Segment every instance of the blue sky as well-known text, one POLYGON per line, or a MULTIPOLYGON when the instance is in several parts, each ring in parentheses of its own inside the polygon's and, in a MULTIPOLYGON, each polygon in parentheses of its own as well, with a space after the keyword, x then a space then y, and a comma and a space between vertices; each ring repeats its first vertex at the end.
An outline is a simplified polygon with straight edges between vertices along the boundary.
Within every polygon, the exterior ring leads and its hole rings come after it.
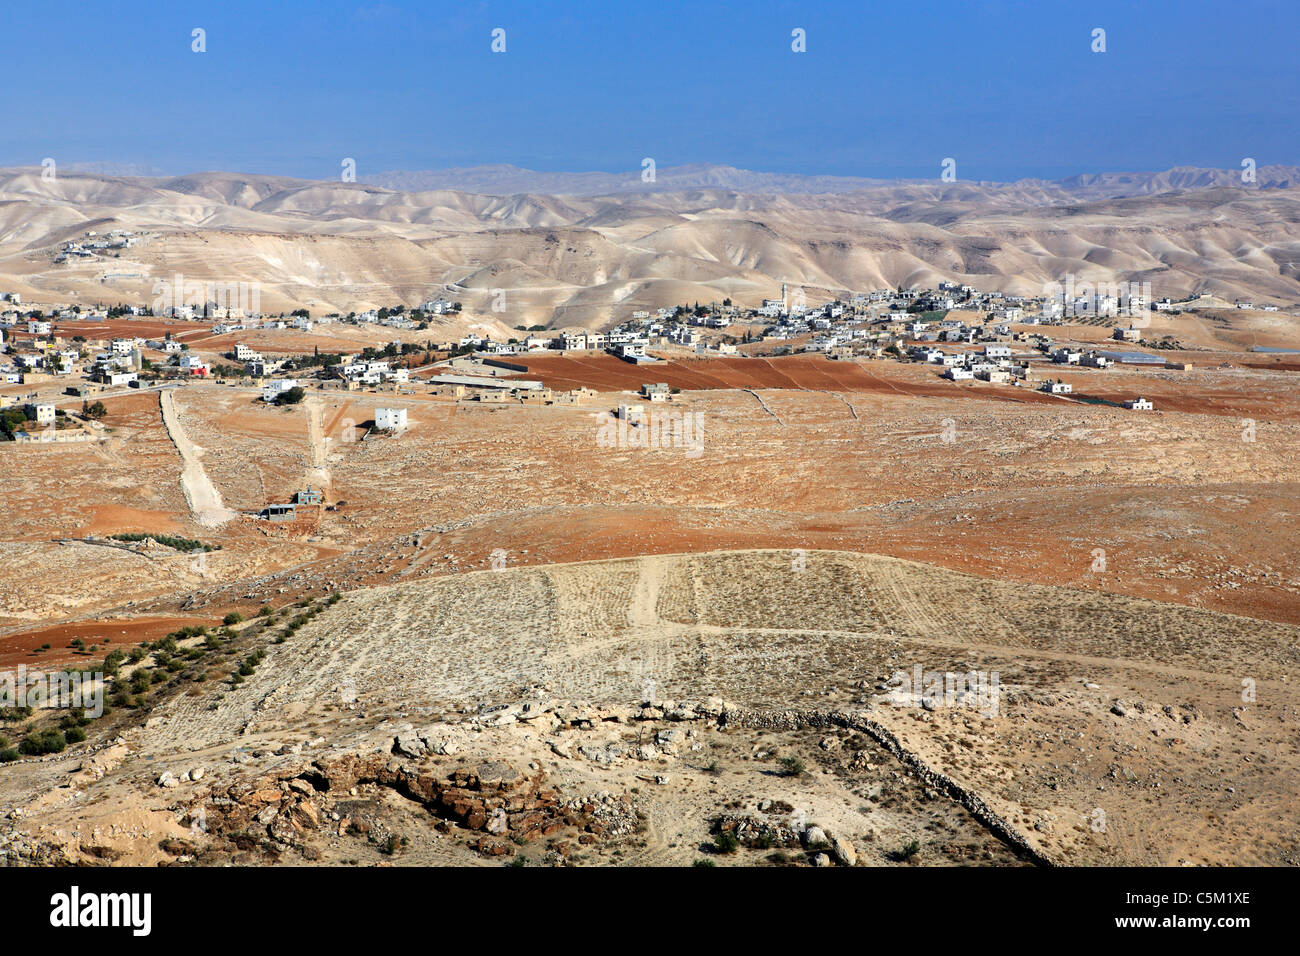
POLYGON ((201 3, 42 3, 7 3, 0 47, 6 80, 0 87, 0 165, 101 163, 141 165, 174 174, 211 168, 335 179, 343 156, 356 158, 359 179, 377 171, 507 163, 543 170, 637 170, 648 155, 662 167, 707 161, 766 171, 875 176, 937 176, 942 158, 955 157, 959 179, 998 179, 1191 165, 1237 168, 1246 155, 1260 163, 1300 163, 1299 2, 1085 2, 997 0, 960 2, 648 3, 439 3, 313 0, 201 3), (807 53, 791 52, 791 29, 806 29, 807 53), (191 52, 191 29, 206 30, 207 53, 191 52), (491 53, 491 30, 506 29, 506 53, 491 53), (1092 53, 1092 30, 1106 29, 1106 53, 1092 53))

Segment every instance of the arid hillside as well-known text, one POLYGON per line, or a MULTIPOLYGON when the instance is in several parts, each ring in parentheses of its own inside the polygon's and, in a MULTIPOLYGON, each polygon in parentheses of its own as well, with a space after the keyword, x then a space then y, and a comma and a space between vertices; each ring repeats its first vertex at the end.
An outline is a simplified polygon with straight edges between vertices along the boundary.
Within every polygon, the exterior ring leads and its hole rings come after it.
POLYGON ((1056 587, 1024 587, 887 558, 837 552, 749 551, 641 558, 500 571, 354 591, 181 644, 175 669, 148 657, 139 666, 165 675, 134 706, 103 717, 106 747, 20 762, 0 773, 6 852, 16 860, 154 862, 471 862, 518 857, 529 862, 684 864, 699 858, 754 864, 1022 863, 1091 864, 1295 863, 1300 832, 1291 789, 1298 767, 1288 739, 1298 628, 1128 598, 1056 587))
POLYGON ((1149 281, 1153 295, 1177 297, 1196 291, 1283 305, 1299 302, 1300 204, 1285 170, 1264 179, 1269 188, 1235 186, 1213 171, 1001 185, 930 182, 870 183, 849 191, 772 191, 780 181, 713 175, 690 187, 691 178, 665 177, 679 189, 582 195, 523 192, 496 195, 450 190, 402 192, 377 186, 210 173, 161 180, 66 172, 49 182, 33 169, 0 172, 0 286, 33 301, 152 301, 154 281, 179 274, 192 281, 260 283, 263 310, 351 311, 448 295, 508 325, 600 326, 640 309, 727 298, 752 306, 787 282, 806 288, 812 296, 951 281, 1031 295, 1068 273, 1084 281, 1149 281), (61 242, 122 228, 148 237, 129 249, 55 263, 61 242))

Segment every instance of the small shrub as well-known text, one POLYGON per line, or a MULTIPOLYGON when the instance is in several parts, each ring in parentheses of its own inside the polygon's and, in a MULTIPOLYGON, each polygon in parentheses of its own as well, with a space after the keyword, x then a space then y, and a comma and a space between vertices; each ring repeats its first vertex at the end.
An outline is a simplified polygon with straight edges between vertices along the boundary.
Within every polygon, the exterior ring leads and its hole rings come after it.
POLYGON ((778 762, 785 776, 798 776, 804 773, 806 768, 802 760, 797 757, 790 756, 781 758, 778 762))
POLYGON ((889 858, 896 862, 905 862, 910 860, 919 853, 920 845, 918 840, 912 840, 901 848, 889 854, 889 858))
POLYGON ((738 840, 732 832, 720 832, 714 835, 714 845, 716 852, 723 854, 733 854, 738 850, 740 845, 738 840))

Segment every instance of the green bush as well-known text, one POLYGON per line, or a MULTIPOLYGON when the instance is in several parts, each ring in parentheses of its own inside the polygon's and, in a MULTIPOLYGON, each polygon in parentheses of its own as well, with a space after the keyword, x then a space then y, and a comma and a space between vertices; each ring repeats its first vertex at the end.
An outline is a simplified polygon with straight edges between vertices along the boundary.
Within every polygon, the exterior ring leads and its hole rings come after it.
POLYGON ((738 840, 732 832, 720 832, 714 835, 714 845, 717 852, 724 854, 730 854, 734 853, 738 850, 740 845, 738 840))
POLYGON ((900 849, 889 854, 891 860, 898 862, 904 862, 912 859, 920 851, 920 845, 918 840, 912 840, 900 849))
POLYGON ((37 756, 62 752, 67 747, 67 741, 62 731, 54 729, 48 729, 43 731, 28 734, 21 742, 18 749, 23 755, 37 756))
POLYGON ((197 540, 172 535, 136 532, 110 534, 108 538, 125 542, 137 542, 151 538, 158 543, 178 551, 187 552, 201 551, 208 552, 213 551, 214 547, 197 540))
POLYGON ((777 762, 786 776, 798 776, 804 773, 806 768, 802 760, 797 757, 790 756, 782 758, 777 762))

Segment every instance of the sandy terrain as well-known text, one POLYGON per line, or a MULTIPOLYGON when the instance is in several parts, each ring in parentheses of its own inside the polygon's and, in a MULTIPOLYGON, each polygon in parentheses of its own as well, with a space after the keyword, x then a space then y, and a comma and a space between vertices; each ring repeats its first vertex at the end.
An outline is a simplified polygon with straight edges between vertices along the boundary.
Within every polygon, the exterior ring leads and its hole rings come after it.
MULTIPOLYGON (((129 732, 117 763, 53 800, 42 795, 39 782, 76 761, 46 759, 0 777, 0 802, 21 807, 22 842, 69 858, 163 859, 158 838, 202 813, 209 824, 182 836, 210 863, 251 847, 227 828, 230 810, 210 801, 221 793, 259 793, 258 774, 284 781, 376 754, 391 765, 390 749, 434 775, 487 760, 537 769, 561 792, 603 792, 638 818, 638 827, 593 830, 584 862, 688 863, 702 853, 720 816, 763 814, 764 800, 849 842, 864 862, 887 863, 893 850, 916 837, 923 862, 1017 862, 1019 842, 1037 859, 1059 863, 1279 863, 1295 861, 1300 830, 1291 795, 1296 755, 1284 743, 1296 697, 1288 678, 1300 629, 1130 598, 1063 588, 1019 586, 891 559, 838 552, 761 551, 669 556, 499 571, 352 592, 281 643, 264 644, 268 658, 241 684, 172 682, 161 690, 143 731, 129 732), (928 707, 894 675, 930 672, 997 674, 998 689, 989 696, 940 698, 928 707), (158 821, 138 836, 104 834, 113 802, 158 821), (662 702, 648 725, 636 710, 641 701, 697 702, 720 698, 701 725, 662 702), (204 767, 206 781, 169 790, 152 782, 167 771, 179 776, 204 767), (777 773, 776 756, 801 758, 809 776, 777 773), (410 728, 431 746, 456 746, 430 765, 410 728), (1259 697, 1243 704, 1246 677, 1259 697)), ((410 836, 410 862, 462 862, 496 853, 458 828, 430 830, 448 812, 391 800, 382 774, 365 792, 375 825, 410 836)), ((314 807, 290 830, 271 826, 273 859, 295 848, 320 862, 377 858, 373 847, 331 833, 314 807)), ((746 849, 736 861, 762 863, 768 856, 746 849)), ((528 836, 515 845, 537 861, 528 836)))

